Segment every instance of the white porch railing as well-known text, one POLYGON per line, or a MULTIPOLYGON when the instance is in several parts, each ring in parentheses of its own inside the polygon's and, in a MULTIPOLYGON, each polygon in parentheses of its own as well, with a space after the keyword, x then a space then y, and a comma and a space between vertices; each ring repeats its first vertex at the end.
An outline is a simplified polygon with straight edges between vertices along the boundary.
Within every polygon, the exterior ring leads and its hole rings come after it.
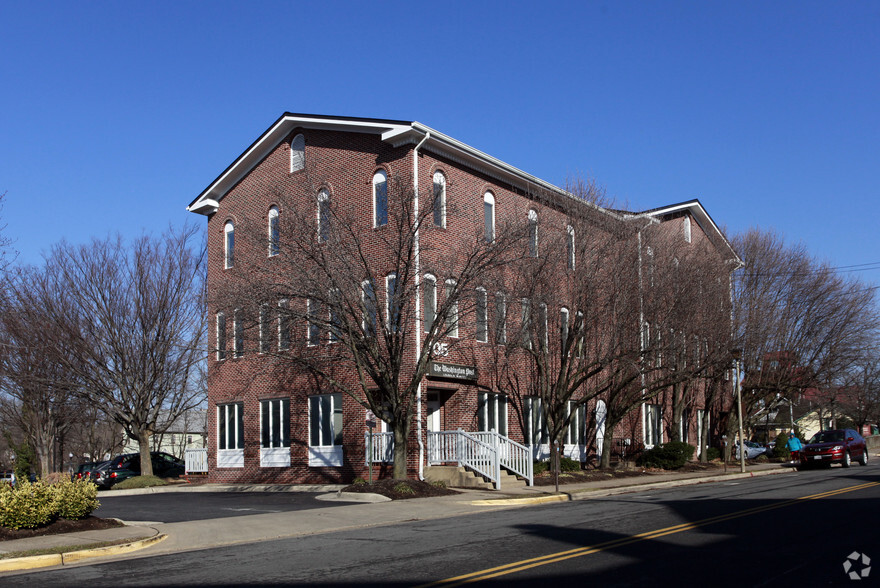
POLYGON ((393 462, 393 451, 394 443, 393 432, 384 432, 372 433, 365 431, 365 465, 370 465, 370 462, 375 463, 388 463, 393 462), (370 447, 373 451, 370 455, 370 447), (372 446, 371 441, 370 437, 372 437, 372 446))
POLYGON ((533 484, 533 471, 532 452, 529 447, 518 443, 493 431, 487 432, 468 433, 460 429, 456 431, 428 432, 428 464, 455 462, 476 472, 493 482, 500 489, 500 468, 503 467, 525 478, 530 486, 533 484))
POLYGON ((185 469, 186 473, 208 473, 208 451, 205 447, 204 449, 187 449, 185 452, 185 469))

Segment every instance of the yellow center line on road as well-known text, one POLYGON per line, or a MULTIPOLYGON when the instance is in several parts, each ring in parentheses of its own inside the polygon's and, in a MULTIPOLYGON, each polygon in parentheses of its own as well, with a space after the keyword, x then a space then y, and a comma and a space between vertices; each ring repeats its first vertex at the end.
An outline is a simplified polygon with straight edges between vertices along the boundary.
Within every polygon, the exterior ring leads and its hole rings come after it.
POLYGON ((438 586, 451 587, 476 582, 570 559, 584 556, 650 539, 653 539, 694 529, 716 523, 743 517, 800 503, 805 501, 821 499, 868 488, 880 485, 880 482, 871 482, 796 498, 766 505, 646 532, 605 542, 590 546, 568 550, 515 562, 418 586, 417 588, 426 588, 438 586))

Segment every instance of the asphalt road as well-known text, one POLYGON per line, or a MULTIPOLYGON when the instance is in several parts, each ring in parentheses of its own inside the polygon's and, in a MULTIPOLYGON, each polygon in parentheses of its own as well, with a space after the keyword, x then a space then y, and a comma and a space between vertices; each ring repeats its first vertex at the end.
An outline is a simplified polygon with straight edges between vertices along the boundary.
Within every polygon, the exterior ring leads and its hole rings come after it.
POLYGON ((630 494, 587 501, 554 504, 475 515, 282 540, 63 569, 4 578, 3 586, 266 586, 270 585, 357 586, 424 585, 455 586, 467 581, 483 585, 526 586, 767 586, 874 585, 880 578, 880 567, 857 585, 845 573, 844 564, 852 553, 860 554, 849 570, 858 573, 864 570, 861 554, 880 559, 880 533, 876 508, 880 501, 880 464, 865 467, 839 468, 630 494))
POLYGON ((92 514, 104 518, 117 518, 127 521, 147 521, 161 523, 169 523, 302 510, 316 508, 323 508, 347 503, 332 501, 320 501, 316 499, 317 494, 308 492, 178 492, 106 497, 99 494, 100 507, 92 514))

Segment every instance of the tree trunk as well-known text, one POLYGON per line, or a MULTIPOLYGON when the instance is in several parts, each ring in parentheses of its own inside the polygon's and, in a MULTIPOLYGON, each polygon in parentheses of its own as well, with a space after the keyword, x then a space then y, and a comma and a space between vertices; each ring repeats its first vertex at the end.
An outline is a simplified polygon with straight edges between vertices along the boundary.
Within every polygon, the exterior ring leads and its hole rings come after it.
POLYGON ((153 471, 151 457, 150 436, 151 436, 149 431, 137 431, 137 437, 139 448, 141 467, 141 476, 153 475, 153 471))
POLYGON ((393 478, 398 479, 404 479, 408 477, 407 472, 408 436, 408 428, 404 419, 401 419, 393 424, 394 440, 393 463, 393 478))
POLYGON ((684 408, 684 400, 683 383, 677 383, 672 385, 672 430, 670 436, 671 441, 679 442, 683 440, 681 434, 681 424, 684 408))
POLYGON ((609 421, 606 415, 605 434, 603 444, 602 453, 599 465, 601 469, 606 469, 610 468, 610 459, 612 446, 614 439, 613 437, 614 433, 615 424, 609 421))
POLYGON ((708 446, 709 426, 710 413, 707 409, 703 411, 702 421, 700 429, 700 433, 698 441, 699 445, 698 450, 700 463, 708 463, 707 446, 708 446))

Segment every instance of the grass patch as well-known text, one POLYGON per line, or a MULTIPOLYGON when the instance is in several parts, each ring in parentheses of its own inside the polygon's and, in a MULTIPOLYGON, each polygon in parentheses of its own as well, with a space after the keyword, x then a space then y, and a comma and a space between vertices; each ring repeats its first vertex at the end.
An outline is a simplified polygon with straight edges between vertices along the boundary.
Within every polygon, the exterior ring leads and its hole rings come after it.
POLYGON ((155 476, 136 476, 127 479, 113 486, 112 489, 134 489, 168 485, 168 482, 155 476))
POLYGON ((60 554, 90 549, 99 548, 132 543, 134 539, 120 539, 122 540, 107 541, 78 545, 59 546, 15 552, 4 553, 0 553, 0 560, 35 556, 60 554))

